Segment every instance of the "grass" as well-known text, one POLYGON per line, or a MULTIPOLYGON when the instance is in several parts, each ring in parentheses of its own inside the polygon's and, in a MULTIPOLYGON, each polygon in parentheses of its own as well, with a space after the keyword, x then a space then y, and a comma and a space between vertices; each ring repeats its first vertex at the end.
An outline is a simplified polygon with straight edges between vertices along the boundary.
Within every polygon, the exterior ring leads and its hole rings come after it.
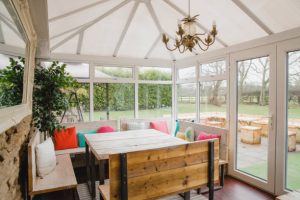
MULTIPOLYGON (((264 106, 244 104, 239 104, 239 114, 257 115, 268 116, 269 106, 264 106)), ((139 113, 139 118, 147 118, 162 117, 165 115, 171 115, 171 108, 164 108, 162 109, 140 110, 139 113)), ((200 104, 200 113, 205 112, 226 112, 226 105, 219 106, 200 104)), ((130 118, 134 118, 134 110, 128 111, 110 111, 110 119, 130 118)), ((196 113, 196 104, 178 103, 178 114, 191 113, 196 113)), ((288 111, 289 114, 289 118, 300 118, 300 106, 291 106, 288 111)), ((106 112, 100 111, 94 111, 94 120, 106 119, 106 112)), ((89 113, 84 113, 84 119, 87 120, 89 119, 89 113)))
MULTIPOLYGON (((295 190, 300 188, 300 171, 299 173, 300 167, 300 152, 295 152, 293 153, 288 153, 287 166, 287 188, 290 189, 295 190)), ((265 180, 267 179, 267 162, 262 162, 264 163, 260 163, 252 165, 252 166, 240 169, 240 170, 245 172, 257 176, 255 177, 259 177, 265 180)))

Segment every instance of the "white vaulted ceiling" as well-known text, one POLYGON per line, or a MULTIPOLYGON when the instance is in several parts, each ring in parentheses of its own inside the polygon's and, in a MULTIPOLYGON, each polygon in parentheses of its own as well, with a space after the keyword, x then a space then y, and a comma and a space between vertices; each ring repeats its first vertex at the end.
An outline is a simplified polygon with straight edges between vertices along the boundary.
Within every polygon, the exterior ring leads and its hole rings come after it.
MULTIPOLYGON (((161 32, 165 32, 174 37, 177 26, 177 20, 183 18, 187 12, 187 0, 62 0, 48 0, 48 13, 49 27, 50 49, 51 53, 90 55, 113 57, 176 60, 195 55, 191 53, 180 54, 176 51, 172 52, 168 52, 161 41, 161 32)), ((218 49, 292 29, 300 26, 300 19, 299 15, 300 5, 300 0, 191 0, 191 15, 199 14, 199 30, 204 31, 211 28, 212 21, 216 20, 219 33, 217 40, 210 50, 218 49)))

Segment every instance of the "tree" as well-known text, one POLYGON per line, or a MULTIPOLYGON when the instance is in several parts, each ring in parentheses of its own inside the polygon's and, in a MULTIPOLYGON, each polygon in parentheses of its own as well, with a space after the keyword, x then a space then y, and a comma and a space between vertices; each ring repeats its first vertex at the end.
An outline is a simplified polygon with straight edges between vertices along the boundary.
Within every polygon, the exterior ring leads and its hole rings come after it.
POLYGON ((67 64, 61 64, 57 61, 54 61, 50 67, 46 68, 38 65, 35 70, 35 74, 33 96, 33 116, 34 126, 47 135, 52 135, 56 129, 62 128, 57 118, 68 108, 69 104, 67 97, 67 92, 76 86, 76 80, 68 74, 65 70, 67 64))
POLYGON ((256 73, 261 74, 261 84, 260 91, 259 102, 258 102, 260 106, 265 106, 266 104, 266 93, 269 82, 269 69, 270 71, 269 58, 267 57, 263 57, 261 58, 257 58, 258 62, 252 62, 252 65, 250 66, 256 73))
POLYGON ((252 60, 250 60, 248 65, 247 61, 243 61, 239 62, 238 67, 238 85, 239 89, 238 94, 238 98, 241 102, 242 100, 242 99, 244 92, 244 87, 245 81, 251 68, 252 62, 252 60))
MULTIPOLYGON (((218 62, 214 62, 204 65, 201 66, 201 73, 205 74, 206 75, 219 75, 224 73, 226 69, 226 63, 223 61, 216 61, 218 62)), ((214 83, 210 85, 210 88, 208 88, 208 103, 217 106, 221 106, 221 103, 219 99, 221 84, 222 86, 222 80, 220 81, 215 81, 211 83, 214 83)))
POLYGON ((0 70, 0 107, 12 106, 16 105, 21 104, 22 100, 23 90, 23 79, 24 69, 25 59, 21 57, 17 57, 19 59, 9 58, 10 65, 6 66, 5 68, 0 70))

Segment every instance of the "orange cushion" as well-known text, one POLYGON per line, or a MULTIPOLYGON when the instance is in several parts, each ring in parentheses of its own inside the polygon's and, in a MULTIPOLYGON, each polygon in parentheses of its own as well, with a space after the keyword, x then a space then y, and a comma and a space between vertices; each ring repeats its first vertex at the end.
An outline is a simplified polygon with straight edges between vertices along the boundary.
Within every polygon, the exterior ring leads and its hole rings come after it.
POLYGON ((74 127, 69 128, 63 129, 59 131, 55 131, 54 136, 55 150, 60 150, 73 148, 77 148, 78 146, 76 132, 76 128, 74 127))
POLYGON ((150 122, 150 128, 153 129, 169 134, 168 126, 166 121, 152 121, 154 122, 150 122))

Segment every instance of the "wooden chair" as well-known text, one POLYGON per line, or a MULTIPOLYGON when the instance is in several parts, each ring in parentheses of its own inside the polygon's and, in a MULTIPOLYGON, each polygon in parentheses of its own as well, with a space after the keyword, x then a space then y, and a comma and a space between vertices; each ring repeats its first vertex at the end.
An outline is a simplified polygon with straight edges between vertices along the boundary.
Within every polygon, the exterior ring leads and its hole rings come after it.
POLYGON ((77 183, 75 175, 70 157, 68 154, 62 155, 57 155, 56 158, 57 164, 55 170, 49 174, 42 178, 38 177, 36 171, 35 148, 40 142, 40 132, 35 132, 32 137, 28 145, 28 183, 29 195, 31 199, 36 195, 57 191, 64 190, 71 190, 74 199, 79 199, 77 192, 77 183))
POLYGON ((175 194, 184 193, 184 199, 190 199, 190 190, 205 186, 209 186, 209 199, 212 200, 214 193, 214 183, 219 181, 219 167, 214 167, 219 165, 219 140, 204 141, 175 146, 164 148, 118 154, 109 155, 109 175, 110 179, 108 184, 100 185, 99 188, 101 197, 105 200, 139 200, 154 199, 175 194))

